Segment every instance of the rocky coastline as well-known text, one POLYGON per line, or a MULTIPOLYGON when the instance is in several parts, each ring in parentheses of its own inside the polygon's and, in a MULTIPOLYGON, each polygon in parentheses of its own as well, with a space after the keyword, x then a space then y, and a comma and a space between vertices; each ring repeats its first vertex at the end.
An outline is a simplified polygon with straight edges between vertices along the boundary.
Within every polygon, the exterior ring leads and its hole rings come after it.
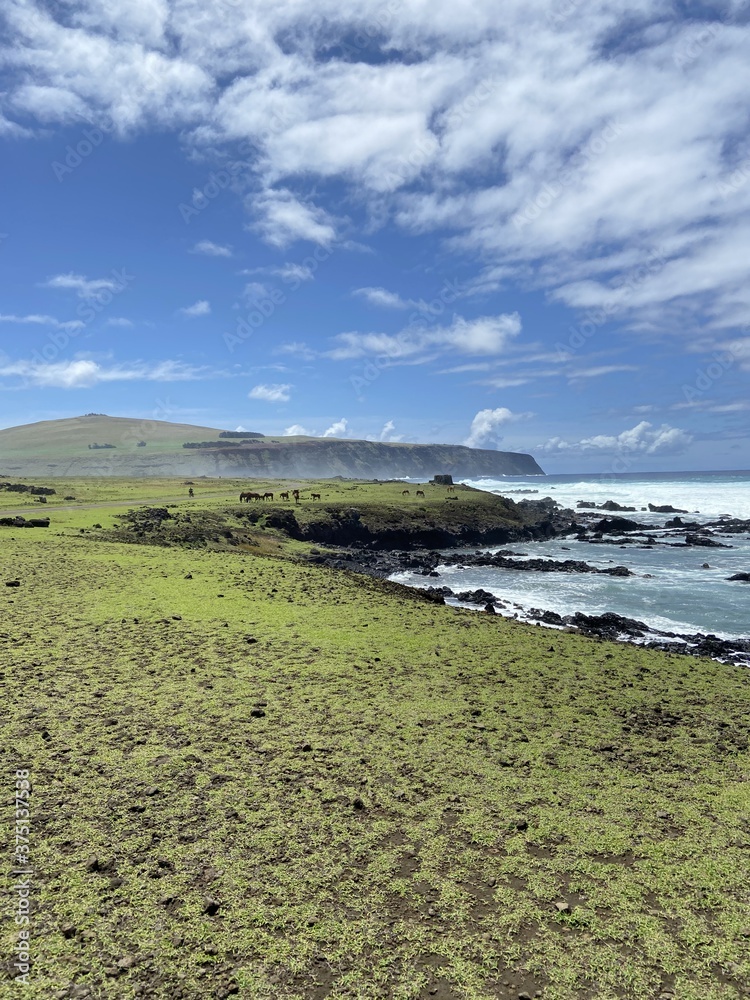
MULTIPOLYGON (((562 508, 549 498, 519 502, 529 520, 521 527, 476 532, 467 524, 464 530, 443 530, 438 544, 420 544, 424 537, 418 532, 405 539, 408 545, 390 546, 390 536, 361 537, 337 546, 328 533, 316 538, 313 525, 307 525, 306 540, 321 543, 321 548, 312 548, 306 558, 315 563, 386 579, 404 572, 437 579, 439 565, 490 567, 544 573, 589 573, 625 577, 637 575, 624 564, 601 569, 579 559, 560 560, 530 557, 529 552, 449 551, 476 545, 493 545, 563 538, 594 545, 603 543, 650 548, 657 546, 719 548, 732 548, 731 543, 717 539, 716 535, 750 535, 750 520, 726 517, 704 523, 683 521, 670 504, 659 508, 649 505, 650 513, 676 514, 659 527, 618 516, 602 518, 596 511, 622 510, 615 502, 571 510, 562 508)), ((610 612, 599 615, 576 614, 563 616, 549 610, 526 608, 506 601, 485 590, 455 592, 447 586, 423 587, 424 598, 443 603, 473 607, 556 629, 577 632, 609 641, 629 642, 684 655, 711 657, 724 661, 750 666, 750 639, 728 640, 710 633, 679 633, 655 629, 643 622, 610 612)), ((750 582, 750 573, 738 573, 726 578, 740 585, 750 582)))

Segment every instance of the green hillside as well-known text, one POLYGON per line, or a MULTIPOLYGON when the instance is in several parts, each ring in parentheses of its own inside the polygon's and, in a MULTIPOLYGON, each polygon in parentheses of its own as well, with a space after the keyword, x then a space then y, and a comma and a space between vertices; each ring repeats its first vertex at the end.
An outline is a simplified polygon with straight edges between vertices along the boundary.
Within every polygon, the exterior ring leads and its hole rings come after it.
POLYGON ((363 478, 430 477, 437 473, 450 473, 460 477, 544 474, 530 455, 437 444, 421 445, 305 437, 220 438, 220 429, 162 421, 89 415, 43 422, 0 430, 0 477, 17 478, 25 476, 74 477, 86 476, 149 477, 191 476, 278 477, 324 478, 338 475, 363 478), (185 443, 205 443, 209 447, 185 448, 185 443))

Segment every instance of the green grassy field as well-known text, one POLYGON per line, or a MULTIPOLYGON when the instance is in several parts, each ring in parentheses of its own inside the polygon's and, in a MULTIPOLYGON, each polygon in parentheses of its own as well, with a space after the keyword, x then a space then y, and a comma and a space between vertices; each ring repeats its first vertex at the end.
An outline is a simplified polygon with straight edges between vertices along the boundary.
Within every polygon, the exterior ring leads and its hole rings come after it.
MULTIPOLYGON (((0 528, 2 681, 5 693, 0 735, 10 804, 16 767, 31 770, 32 970, 24 995, 32 997, 190 998, 468 1000, 528 997, 720 1000, 750 996, 750 771, 748 670, 591 640, 478 613, 429 604, 412 591, 298 561, 304 547, 258 525, 234 551, 127 544, 102 540, 92 524, 112 527, 121 508, 58 510, 49 502, 50 529, 0 528)), ((117 484, 93 481, 60 485, 88 503, 179 496, 186 488, 175 482, 117 484)), ((357 506, 405 507, 398 485, 321 484, 322 505, 358 495, 357 506)), ((13 976, 12 847, 4 867, 2 998, 20 994, 13 976)), ((227 497, 179 501, 179 510, 225 509, 236 484, 207 482, 201 488, 227 497)))

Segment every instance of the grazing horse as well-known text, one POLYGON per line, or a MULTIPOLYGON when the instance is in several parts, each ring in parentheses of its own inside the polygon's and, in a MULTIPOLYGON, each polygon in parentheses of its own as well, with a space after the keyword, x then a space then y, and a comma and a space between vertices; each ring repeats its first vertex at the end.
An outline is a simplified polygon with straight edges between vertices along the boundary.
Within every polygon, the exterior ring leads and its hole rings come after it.
POLYGON ((402 496, 410 495, 409 494, 409 490, 403 490, 402 492, 402 496))
POLYGON ((318 493, 311 493, 311 499, 314 500, 320 500, 322 496, 318 493))
POLYGON ((455 492, 455 487, 453 486, 448 486, 447 488, 447 492, 455 492))
POLYGON ((267 492, 263 494, 262 499, 265 500, 269 499, 273 501, 274 499, 274 494, 271 492, 267 492))
POLYGON ((279 495, 282 500, 288 501, 289 499, 289 492, 281 492, 279 495))
POLYGON ((419 497, 425 497, 425 495, 424 491, 420 490, 417 490, 416 492, 416 496, 419 497))
POLYGON ((188 493, 189 497, 194 497, 194 490, 191 488, 189 488, 188 493))

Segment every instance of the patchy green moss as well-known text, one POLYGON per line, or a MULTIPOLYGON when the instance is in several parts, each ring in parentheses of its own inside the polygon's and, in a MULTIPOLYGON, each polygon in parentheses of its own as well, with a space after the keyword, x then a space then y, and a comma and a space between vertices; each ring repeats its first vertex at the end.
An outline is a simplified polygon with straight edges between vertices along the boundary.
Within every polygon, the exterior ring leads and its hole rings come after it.
MULTIPOLYGON (((235 989, 242 998, 459 998, 489 1000, 539 992, 547 1000, 587 997, 651 1000, 666 991, 686 1000, 733 1000, 746 995, 750 972, 750 913, 746 882, 750 834, 749 673, 744 669, 600 642, 469 611, 429 605, 407 590, 287 558, 304 547, 257 528, 258 546, 227 550, 121 544, 79 531, 95 522, 114 528, 117 508, 62 513, 46 531, 1 530, 3 572, 22 586, 0 592, 5 696, 1 742, 7 777, 19 766, 32 771, 33 970, 26 996, 47 1000, 75 984, 91 987, 91 997, 207 998, 235 989)), ((4 953, 11 956, 16 932, 9 906, 2 915, 4 953)), ((175 509, 221 511, 228 505, 219 498, 175 509)), ((5 899, 12 898, 8 863, 2 874, 5 899)), ((0 995, 16 990, 6 977, 0 995)))

